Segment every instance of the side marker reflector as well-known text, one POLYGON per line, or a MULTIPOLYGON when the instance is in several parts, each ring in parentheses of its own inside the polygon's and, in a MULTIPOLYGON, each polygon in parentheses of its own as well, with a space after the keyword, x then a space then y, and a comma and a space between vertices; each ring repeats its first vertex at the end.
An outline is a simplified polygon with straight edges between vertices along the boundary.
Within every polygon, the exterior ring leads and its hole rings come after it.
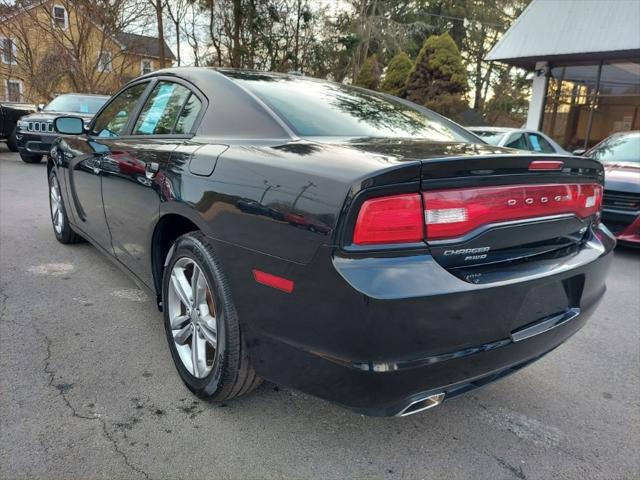
POLYGON ((294 282, 285 278, 270 274, 260 270, 252 269, 253 275, 256 282, 282 291, 288 293, 292 293, 294 286, 294 282))

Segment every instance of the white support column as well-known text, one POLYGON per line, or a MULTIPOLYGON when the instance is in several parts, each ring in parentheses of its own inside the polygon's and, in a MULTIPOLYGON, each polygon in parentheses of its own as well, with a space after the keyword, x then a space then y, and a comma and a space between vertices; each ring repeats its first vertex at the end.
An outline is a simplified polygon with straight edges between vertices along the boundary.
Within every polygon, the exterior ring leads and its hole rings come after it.
POLYGON ((529 106, 526 125, 527 129, 539 130, 541 126, 542 117, 544 109, 544 103, 548 81, 548 63, 545 61, 536 62, 532 88, 532 95, 529 106))

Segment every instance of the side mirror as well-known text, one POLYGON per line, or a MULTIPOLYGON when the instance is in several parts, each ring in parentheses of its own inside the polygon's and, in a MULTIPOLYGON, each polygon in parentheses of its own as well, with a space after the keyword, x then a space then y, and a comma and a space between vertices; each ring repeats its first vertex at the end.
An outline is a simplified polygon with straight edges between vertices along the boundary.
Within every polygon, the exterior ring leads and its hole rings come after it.
POLYGON ((572 153, 573 155, 580 156, 584 155, 585 152, 586 154, 586 149, 575 149, 577 150, 573 150, 572 153))
POLYGON ((37 111, 39 112, 44 110, 45 106, 45 104, 41 103, 39 104, 37 104, 37 111))
POLYGON ((56 117, 53 122, 54 130, 58 133, 66 135, 79 135, 83 134, 85 130, 84 125, 83 119, 78 117, 74 117, 70 116, 66 117, 56 117))

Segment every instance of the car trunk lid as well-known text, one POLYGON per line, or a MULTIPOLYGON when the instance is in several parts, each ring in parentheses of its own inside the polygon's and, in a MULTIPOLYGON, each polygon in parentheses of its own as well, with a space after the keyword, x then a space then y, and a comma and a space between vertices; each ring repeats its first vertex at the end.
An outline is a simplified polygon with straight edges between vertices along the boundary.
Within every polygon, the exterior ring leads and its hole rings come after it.
POLYGON ((550 252, 578 246, 583 241, 591 223, 598 220, 598 213, 602 198, 602 168, 599 163, 585 158, 529 155, 492 155, 472 158, 427 159, 422 162, 421 185, 424 201, 427 242, 434 258, 444 267, 468 279, 471 268, 529 259, 550 252))

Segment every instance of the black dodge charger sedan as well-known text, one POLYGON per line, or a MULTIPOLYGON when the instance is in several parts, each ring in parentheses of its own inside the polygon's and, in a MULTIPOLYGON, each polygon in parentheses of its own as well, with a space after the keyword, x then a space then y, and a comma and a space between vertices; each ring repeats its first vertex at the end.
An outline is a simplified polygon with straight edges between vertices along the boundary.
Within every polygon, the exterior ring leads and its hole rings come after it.
POLYGON ((43 157, 48 154, 57 135, 53 128, 53 118, 62 115, 76 115, 88 122, 106 101, 110 97, 101 95, 79 94, 72 93, 58 96, 46 105, 39 106, 37 111, 18 119, 15 133, 17 149, 22 160, 26 163, 40 163, 43 157))
POLYGON ((265 379, 307 392, 370 415, 409 415, 515 372, 560 345, 583 326, 605 292, 605 278, 616 240, 600 222, 604 168, 597 161, 578 157, 529 155, 484 144, 456 124, 413 103, 370 91, 298 76, 219 69, 181 68, 157 71, 130 82, 103 107, 86 128, 80 118, 62 117, 53 122, 59 134, 48 165, 51 214, 55 236, 65 244, 87 239, 151 292, 163 314, 169 349, 182 380, 197 396, 222 401, 247 393, 265 379))

